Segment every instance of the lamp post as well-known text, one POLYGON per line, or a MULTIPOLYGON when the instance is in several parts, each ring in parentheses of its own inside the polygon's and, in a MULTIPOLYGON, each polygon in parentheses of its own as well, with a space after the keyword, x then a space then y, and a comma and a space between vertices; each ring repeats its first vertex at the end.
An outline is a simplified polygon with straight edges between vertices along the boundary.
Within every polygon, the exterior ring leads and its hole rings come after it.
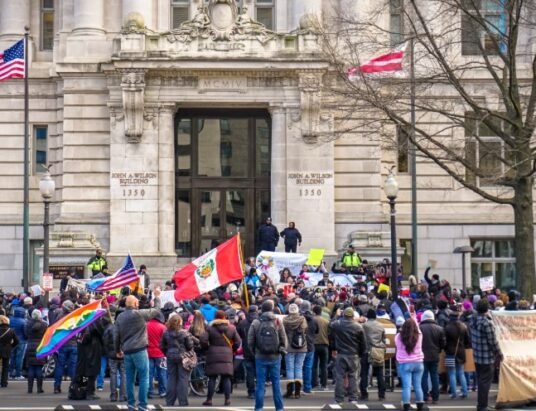
POLYGON ((391 288, 393 301, 398 297, 397 268, 397 263, 396 228, 396 217, 395 202, 399 187, 392 170, 384 183, 384 192, 389 200, 390 210, 391 245, 391 288))
MULTIPOLYGON (((44 204, 44 219, 43 223, 44 239, 43 262, 43 273, 48 273, 49 269, 49 225, 50 227, 49 218, 49 206, 55 190, 55 183, 50 174, 48 166, 39 183, 39 188, 44 204)), ((49 291, 45 289, 45 303, 48 302, 49 291)))
POLYGON ((466 286, 466 254, 474 252, 474 250, 471 246, 467 245, 466 246, 462 246, 456 247, 453 251, 453 253, 460 254, 462 254, 462 290, 464 290, 466 286))

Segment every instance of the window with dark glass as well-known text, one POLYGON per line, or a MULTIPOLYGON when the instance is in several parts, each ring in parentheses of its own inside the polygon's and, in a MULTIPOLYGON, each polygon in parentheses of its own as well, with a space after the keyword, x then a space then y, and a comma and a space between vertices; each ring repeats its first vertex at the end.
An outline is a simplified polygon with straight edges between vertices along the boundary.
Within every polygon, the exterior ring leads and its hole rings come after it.
POLYGON ((480 55, 484 54, 491 55, 506 51, 506 45, 504 38, 506 32, 507 20, 507 12, 505 9, 505 0, 462 0, 461 25, 461 33, 462 55, 480 55))
POLYGON ((40 15, 41 22, 41 40, 40 45, 41 50, 53 50, 54 34, 54 0, 41 0, 41 17, 40 15))
POLYGON ((389 4, 390 26, 389 24, 390 38, 390 42, 391 46, 396 46, 403 42, 404 38, 404 0, 390 0, 389 4))
POLYGON ((48 163, 48 127, 45 125, 35 125, 33 128, 33 173, 35 174, 44 172, 46 167, 48 163))
POLYGON ((189 20, 190 8, 190 0, 172 0, 171 7, 171 28, 174 29, 178 28, 182 23, 189 20))
POLYGON ((499 239, 495 238, 487 239, 471 239, 471 247, 475 250, 471 256, 471 282, 473 287, 479 287, 481 278, 486 277, 493 277, 495 286, 499 288, 508 290, 517 287, 516 261, 514 252, 515 246, 514 239, 506 238, 499 239))

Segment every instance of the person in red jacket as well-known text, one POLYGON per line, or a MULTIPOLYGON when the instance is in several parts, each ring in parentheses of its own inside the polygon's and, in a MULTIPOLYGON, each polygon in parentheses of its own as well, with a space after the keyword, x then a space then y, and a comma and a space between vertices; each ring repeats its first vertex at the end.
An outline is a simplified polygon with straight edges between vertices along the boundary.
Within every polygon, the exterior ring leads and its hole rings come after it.
POLYGON ((147 322, 148 349, 147 347, 149 359, 149 383, 148 398, 153 398, 154 381, 155 377, 158 383, 158 393, 161 398, 165 398, 166 394, 167 380, 167 375, 165 363, 165 356, 160 347, 160 343, 162 336, 166 330, 164 315, 161 312, 159 316, 147 322))

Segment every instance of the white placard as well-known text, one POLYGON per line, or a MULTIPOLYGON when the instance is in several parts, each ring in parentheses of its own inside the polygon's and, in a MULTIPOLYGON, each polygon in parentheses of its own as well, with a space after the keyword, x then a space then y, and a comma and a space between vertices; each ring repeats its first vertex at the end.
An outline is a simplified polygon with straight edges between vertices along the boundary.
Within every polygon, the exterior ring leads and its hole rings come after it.
POLYGON ((494 287, 494 280, 493 276, 490 276, 486 277, 481 277, 480 280, 480 289, 483 291, 489 291, 493 289, 494 287))
POLYGON ((174 290, 171 290, 167 291, 161 291, 160 296, 160 301, 161 307, 165 307, 163 306, 168 302, 172 302, 176 308, 180 304, 175 300, 175 296, 174 295, 175 291, 174 290))

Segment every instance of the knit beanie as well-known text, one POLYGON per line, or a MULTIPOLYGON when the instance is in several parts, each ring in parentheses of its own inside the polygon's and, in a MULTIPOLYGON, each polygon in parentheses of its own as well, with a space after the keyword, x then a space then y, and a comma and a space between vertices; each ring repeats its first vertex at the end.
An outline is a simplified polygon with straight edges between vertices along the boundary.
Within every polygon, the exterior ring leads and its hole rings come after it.
POLYGON ((434 314, 431 310, 427 310, 425 311, 424 311, 421 317, 421 321, 432 320, 436 319, 435 318, 434 314))
POLYGON ((466 301, 463 302, 463 309, 466 311, 468 311, 473 309, 473 306, 471 302, 466 300, 466 301))
POLYGON ((40 320, 42 319, 42 315, 40 311, 37 309, 36 309, 32 311, 32 316, 31 314, 32 319, 37 320, 35 321, 40 320))
POLYGON ((289 314, 298 314, 299 312, 299 310, 298 305, 294 304, 290 304, 289 307, 289 314))

